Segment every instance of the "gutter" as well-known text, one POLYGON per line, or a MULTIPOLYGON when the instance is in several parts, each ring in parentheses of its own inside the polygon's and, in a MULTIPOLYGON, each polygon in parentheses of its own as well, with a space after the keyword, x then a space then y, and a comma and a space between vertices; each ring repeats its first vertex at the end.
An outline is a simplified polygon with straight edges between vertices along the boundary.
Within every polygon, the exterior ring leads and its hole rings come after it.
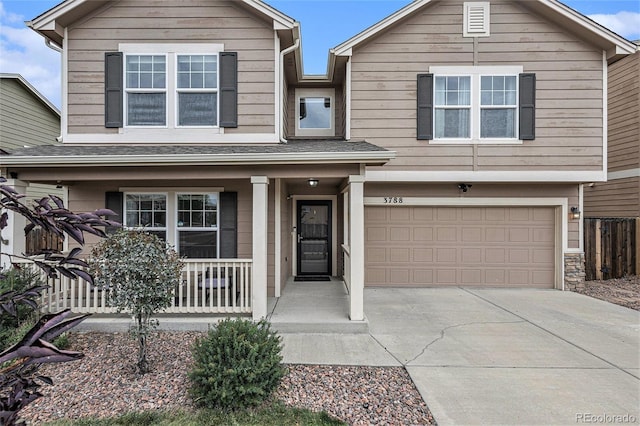
POLYGON ((37 167, 45 165, 51 167, 86 166, 144 166, 185 164, 196 165, 244 165, 267 164, 290 164, 294 162, 298 164, 350 163, 361 162, 385 163, 395 157, 395 151, 371 151, 367 152, 323 152, 264 154, 266 153, 226 154, 144 155, 117 156, 97 155, 65 156, 2 156, 2 162, 4 167, 10 166, 37 167))
POLYGON ((279 64, 280 72, 280 92, 278 95, 278 101, 280 114, 279 127, 279 138, 281 143, 287 143, 287 141, 284 137, 284 113, 283 108, 284 104, 283 99, 284 75, 284 56, 298 49, 300 46, 299 26, 296 21, 294 28, 296 35, 295 41, 293 45, 285 49, 280 52, 279 64))

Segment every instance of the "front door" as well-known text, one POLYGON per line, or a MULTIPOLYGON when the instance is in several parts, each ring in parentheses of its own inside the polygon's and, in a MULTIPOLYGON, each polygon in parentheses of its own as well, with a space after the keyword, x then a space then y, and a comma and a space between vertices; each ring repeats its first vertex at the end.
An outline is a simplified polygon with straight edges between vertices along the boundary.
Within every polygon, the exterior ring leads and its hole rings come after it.
POLYGON ((331 214, 332 210, 331 201, 299 200, 297 206, 297 275, 331 275, 331 250, 332 244, 331 237, 332 233, 331 226, 332 221, 331 214))

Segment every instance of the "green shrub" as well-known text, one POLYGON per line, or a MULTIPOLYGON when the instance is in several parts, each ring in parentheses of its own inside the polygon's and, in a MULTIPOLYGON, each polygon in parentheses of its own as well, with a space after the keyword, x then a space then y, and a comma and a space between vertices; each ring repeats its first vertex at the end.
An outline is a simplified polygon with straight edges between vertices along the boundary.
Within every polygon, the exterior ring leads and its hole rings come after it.
POLYGON ((216 327, 210 329, 207 337, 197 340, 193 348, 194 366, 189 375, 191 382, 191 394, 196 404, 203 407, 233 410, 246 408, 260 404, 276 389, 286 370, 281 364, 282 358, 281 338, 270 328, 270 324, 265 319, 257 323, 242 319, 222 320, 216 327))
MULTIPOLYGON (((38 318, 37 308, 24 303, 15 304, 15 315, 0 315, 0 344, 3 349, 18 342, 35 323, 38 318)), ((10 268, 12 269, 0 271, 0 294, 13 291, 19 294, 32 287, 43 284, 39 276, 39 274, 27 268, 22 269, 10 268)))

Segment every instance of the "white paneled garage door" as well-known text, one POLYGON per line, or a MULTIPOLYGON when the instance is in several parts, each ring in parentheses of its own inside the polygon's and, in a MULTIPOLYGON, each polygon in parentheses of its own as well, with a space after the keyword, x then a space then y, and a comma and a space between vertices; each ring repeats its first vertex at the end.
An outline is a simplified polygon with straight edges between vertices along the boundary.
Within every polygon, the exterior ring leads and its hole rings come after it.
POLYGON ((366 206, 365 211, 365 286, 480 286, 554 288, 555 219, 554 208, 550 207, 398 207, 366 206))

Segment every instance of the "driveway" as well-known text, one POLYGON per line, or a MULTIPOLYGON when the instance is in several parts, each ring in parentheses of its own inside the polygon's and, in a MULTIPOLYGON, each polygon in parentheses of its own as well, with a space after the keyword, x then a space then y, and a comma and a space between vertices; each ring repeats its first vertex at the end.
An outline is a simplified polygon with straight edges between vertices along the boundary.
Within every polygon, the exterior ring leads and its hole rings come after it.
POLYGON ((385 289, 365 289, 365 312, 370 325, 369 336, 385 349, 399 363, 404 364, 439 425, 457 424, 530 424, 639 423, 640 416, 640 312, 574 293, 550 290, 452 289, 385 289))

